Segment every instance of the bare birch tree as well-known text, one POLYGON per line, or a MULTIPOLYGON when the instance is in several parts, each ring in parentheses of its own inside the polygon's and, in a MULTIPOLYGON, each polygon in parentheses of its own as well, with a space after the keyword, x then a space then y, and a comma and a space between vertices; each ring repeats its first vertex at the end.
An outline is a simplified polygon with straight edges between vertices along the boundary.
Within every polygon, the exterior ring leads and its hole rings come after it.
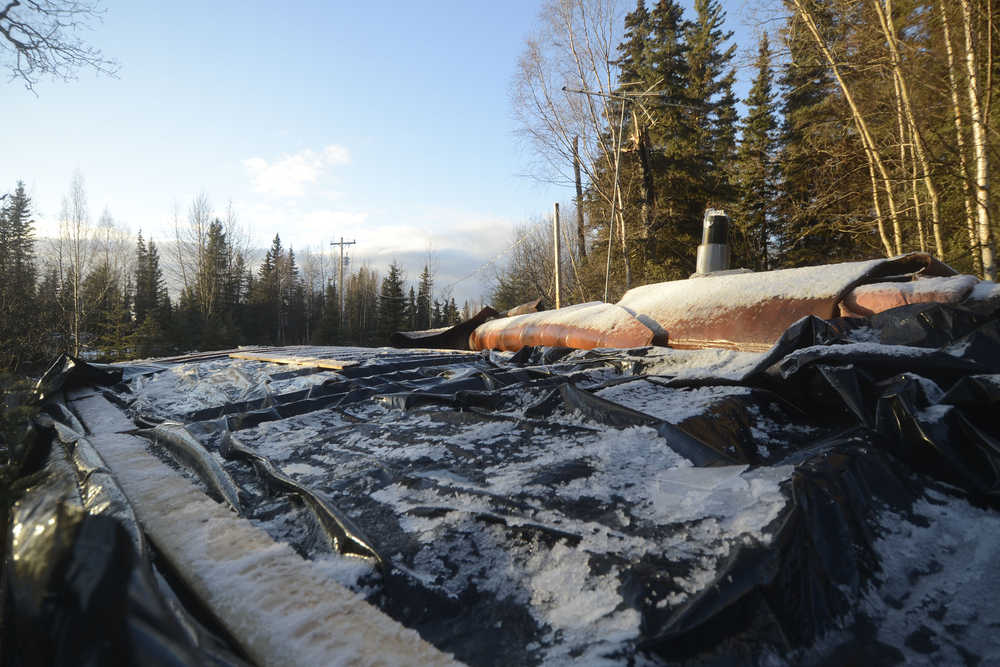
POLYGON ((885 166, 868 126, 866 119, 842 73, 840 61, 834 57, 829 45, 820 33, 812 12, 807 4, 808 0, 792 0, 794 7, 803 20, 832 72, 851 111, 852 119, 862 143, 867 161, 872 191, 872 198, 878 232, 887 256, 902 253, 902 234, 888 171, 885 166), (878 189, 879 178, 886 195, 893 232, 893 241, 891 244, 886 233, 878 189))
POLYGON ((963 28, 968 96, 972 129, 972 149, 976 167, 975 186, 975 204, 977 215, 977 227, 983 270, 983 277, 989 280, 996 280, 996 268, 994 264, 992 235, 990 227, 990 194, 989 189, 990 173, 986 123, 988 119, 982 108, 987 97, 982 91, 977 61, 977 51, 973 36, 973 18, 970 0, 960 0, 963 28))
POLYGON ((615 174, 622 147, 624 130, 624 107, 611 99, 618 82, 613 64, 623 25, 623 11, 618 0, 550 0, 543 8, 539 33, 528 41, 519 63, 512 95, 515 116, 521 127, 521 133, 528 140, 541 162, 536 177, 553 182, 576 185, 576 169, 581 170, 590 188, 608 207, 611 213, 608 225, 609 242, 614 235, 617 221, 626 266, 628 255, 628 235, 621 209, 621 194, 617 182, 606 184, 598 176, 598 168, 615 174))
POLYGON ((970 253, 975 271, 982 276, 983 272, 982 254, 979 250, 979 245, 975 207, 973 203, 973 195, 970 184, 962 105, 960 101, 959 76, 952 41, 949 16, 943 0, 938 0, 938 7, 942 30, 942 34, 947 60, 948 86, 955 132, 956 152, 959 160, 958 167, 962 191, 970 253))
MULTIPOLYGON (((916 122, 909 92, 910 86, 904 74, 892 14, 892 0, 872 0, 889 49, 895 91, 897 91, 907 121, 909 132, 922 172, 922 179, 928 194, 931 211, 931 222, 937 256, 944 257, 944 249, 940 225, 940 200, 937 187, 931 173, 927 151, 920 125, 916 122)), ((897 252, 901 250, 897 243, 897 252)), ((921 244, 923 239, 921 231, 921 244)))
POLYGON ((76 34, 100 21, 104 15, 97 0, 0 0, 0 67, 8 71, 10 80, 21 80, 29 90, 33 90, 40 77, 48 75, 61 79, 72 79, 79 68, 89 68, 101 73, 113 75, 117 72, 117 63, 102 56, 101 51, 83 42, 76 34))
POLYGON ((81 337, 83 323, 88 311, 87 304, 83 296, 83 282, 92 264, 94 241, 94 231, 90 224, 88 205, 82 173, 75 171, 68 194, 63 198, 60 220, 60 231, 56 243, 56 248, 62 288, 68 291, 69 299, 67 318, 70 326, 70 333, 74 355, 79 356, 83 345, 81 337))

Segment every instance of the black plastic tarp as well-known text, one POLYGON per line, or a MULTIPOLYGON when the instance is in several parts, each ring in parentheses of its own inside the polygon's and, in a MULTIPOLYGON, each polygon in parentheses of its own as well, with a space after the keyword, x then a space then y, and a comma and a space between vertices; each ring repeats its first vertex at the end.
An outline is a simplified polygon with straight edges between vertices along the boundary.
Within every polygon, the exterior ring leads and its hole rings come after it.
MULTIPOLYGON (((342 579, 378 607, 458 659, 476 665, 571 663, 810 664, 998 661, 1000 652, 982 636, 995 620, 990 596, 970 600, 956 580, 984 578, 1000 553, 1000 537, 976 526, 994 526, 1000 481, 1000 432, 993 408, 1000 398, 1000 323, 995 314, 920 303, 862 319, 802 319, 742 373, 722 373, 710 363, 699 373, 681 352, 652 348, 618 351, 527 348, 515 355, 384 355, 340 373, 317 374, 309 387, 250 401, 231 401, 163 414, 145 412, 152 382, 169 383, 169 368, 149 381, 126 381, 68 364, 63 375, 111 384, 138 425, 175 419, 222 466, 239 490, 243 515, 307 557, 339 563, 336 552, 363 557, 342 579), (908 599, 893 588, 896 580, 912 582, 932 604, 908 599), (684 373, 645 374, 643 369, 683 367, 684 373)), ((64 552, 96 548, 68 523, 60 543, 64 552)), ((12 591, 33 577, 8 567, 12 591)), ((75 590, 61 574, 51 586, 75 590)), ((25 530, 38 523, 21 509, 25 530)), ((120 584, 118 597, 129 601, 129 586, 120 584)), ((206 372, 228 361, 206 360, 206 372)), ((10 593, 8 605, 27 598, 10 593)), ((58 373, 45 386, 60 387, 58 373)))

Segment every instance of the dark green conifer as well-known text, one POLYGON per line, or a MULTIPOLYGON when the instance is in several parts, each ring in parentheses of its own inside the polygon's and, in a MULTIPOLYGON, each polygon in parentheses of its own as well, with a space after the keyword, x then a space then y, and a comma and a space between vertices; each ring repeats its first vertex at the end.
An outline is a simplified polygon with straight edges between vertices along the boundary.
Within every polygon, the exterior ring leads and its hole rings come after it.
POLYGON ((772 83, 771 54, 767 33, 763 33, 759 43, 755 77, 746 102, 747 115, 743 121, 735 173, 738 196, 738 203, 733 213, 733 255, 735 264, 759 271, 769 269, 775 249, 771 239, 777 233, 773 226, 777 185, 776 134, 778 126, 776 115, 776 99, 772 83))

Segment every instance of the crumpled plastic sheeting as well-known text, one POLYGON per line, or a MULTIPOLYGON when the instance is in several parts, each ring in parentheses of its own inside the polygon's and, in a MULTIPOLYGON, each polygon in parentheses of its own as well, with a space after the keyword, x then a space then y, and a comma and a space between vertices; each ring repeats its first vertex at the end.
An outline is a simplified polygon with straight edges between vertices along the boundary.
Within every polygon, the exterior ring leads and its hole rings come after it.
POLYGON ((4 665, 242 665, 246 664, 182 608, 174 597, 164 598, 162 584, 157 581, 142 542, 137 552, 135 524, 129 524, 127 500, 102 472, 88 452, 77 452, 74 459, 67 458, 63 443, 70 444, 78 450, 87 445, 67 433, 57 434, 51 430, 39 430, 30 447, 37 452, 39 466, 26 477, 12 510, 10 522, 10 552, 3 567, 6 584, 3 631, 4 665), (82 475, 86 494, 81 498, 78 479, 82 475))
POLYGON ((487 305, 473 316, 454 326, 422 331, 392 333, 389 343, 395 347, 406 348, 455 349, 464 350, 470 349, 469 344, 470 335, 478 326, 500 315, 497 311, 487 305))
MULTIPOLYGON (((678 663, 804 664, 998 661, 1000 650, 989 642, 995 617, 992 594, 957 598, 956 577, 988 582, 1000 548, 993 532, 974 542, 937 543, 936 535, 976 535, 975 526, 945 526, 952 516, 995 524, 1000 450, 993 406, 1000 394, 1000 347, 997 315, 937 304, 915 304, 865 318, 801 319, 767 353, 746 358, 718 350, 722 363, 694 373, 689 361, 704 362, 704 354, 653 348, 617 351, 526 348, 513 355, 380 355, 291 397, 272 396, 268 407, 222 404, 163 416, 181 420, 211 453, 230 435, 284 476, 323 495, 341 516, 348 517, 382 559, 383 567, 336 557, 295 498, 271 494, 252 466, 236 459, 222 464, 245 495, 249 519, 295 548, 430 642, 471 664, 678 663), (898 582, 918 581, 934 608, 901 596, 898 582), (699 460, 692 450, 731 457, 699 460), (696 449, 677 446, 677 433, 696 449)), ((127 402, 141 397, 121 391, 127 402)))

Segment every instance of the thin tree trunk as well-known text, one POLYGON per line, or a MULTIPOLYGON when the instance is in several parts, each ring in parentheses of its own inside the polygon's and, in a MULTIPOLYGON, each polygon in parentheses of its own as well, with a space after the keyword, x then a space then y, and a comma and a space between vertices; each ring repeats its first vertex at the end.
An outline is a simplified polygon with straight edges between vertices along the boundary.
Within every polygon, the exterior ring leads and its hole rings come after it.
POLYGON ((878 224, 878 232, 887 257, 893 256, 893 248, 887 235, 882 220, 882 214, 878 191, 877 179, 874 166, 871 160, 868 160, 868 167, 872 192, 873 203, 878 224))
POLYGON ((931 222, 937 256, 943 258, 944 252, 940 224, 940 209, 939 196, 936 185, 933 180, 921 131, 915 120, 909 94, 909 89, 902 71, 901 59, 897 45, 895 31, 892 19, 892 7, 891 0, 885 0, 886 4, 884 9, 880 0, 873 0, 884 33, 890 50, 894 75, 903 104, 903 108, 910 128, 910 132, 922 172, 923 179, 931 205, 931 222))
POLYGON ((629 250, 625 220, 623 210, 623 206, 620 185, 616 184, 618 207, 618 215, 620 224, 622 247, 624 275, 624 286, 626 291, 631 288, 631 276, 629 250))
POLYGON ((583 194, 579 153, 579 136, 575 135, 573 141, 573 159, 574 175, 576 195, 576 207, 578 252, 581 258, 586 258, 587 254, 585 231, 583 205, 583 194))
POLYGON ((983 277, 989 280, 996 280, 996 270, 994 265, 993 246, 989 216, 989 166, 986 142, 985 120, 982 116, 976 60, 972 36, 972 18, 969 0, 961 0, 966 53, 966 66, 968 81, 968 90, 973 136, 973 148, 976 165, 976 196, 975 201, 977 212, 978 234, 983 266, 983 277))
POLYGON ((943 0, 939 0, 938 6, 941 17, 943 33, 948 63, 949 84, 956 135, 956 142, 963 194, 963 200, 966 217, 966 228, 969 240, 969 250, 976 274, 982 276, 983 272, 982 256, 979 250, 979 244, 976 226, 976 216, 974 210, 964 137, 963 119, 958 90, 958 80, 947 11, 943 0))
MULTIPOLYGON (((905 175, 907 171, 907 133, 904 118, 902 98, 898 78, 893 76, 897 125, 899 135, 900 169, 905 175)), ((912 169, 910 170, 911 176, 909 183, 910 189, 914 204, 914 218, 917 230, 919 250, 926 253, 926 247, 921 206, 916 184, 916 164, 911 146, 909 153, 912 169)))
POLYGON ((878 230, 887 256, 902 253, 902 236, 889 177, 863 117, 846 82, 841 75, 840 68, 819 32, 812 15, 800 0, 792 1, 805 22, 832 71, 840 87, 851 110, 852 118, 861 138, 868 162, 873 186, 873 202, 876 213, 878 230), (894 244, 890 244, 886 235, 877 192, 875 169, 882 180, 883 189, 886 193, 890 212, 890 219, 893 226, 894 244))
POLYGON ((916 221, 919 239, 919 247, 921 252, 926 252, 927 248, 921 208, 922 204, 919 197, 919 190, 917 185, 918 177, 917 163, 913 158, 911 148, 910 167, 910 188, 912 197, 914 202, 916 221))

